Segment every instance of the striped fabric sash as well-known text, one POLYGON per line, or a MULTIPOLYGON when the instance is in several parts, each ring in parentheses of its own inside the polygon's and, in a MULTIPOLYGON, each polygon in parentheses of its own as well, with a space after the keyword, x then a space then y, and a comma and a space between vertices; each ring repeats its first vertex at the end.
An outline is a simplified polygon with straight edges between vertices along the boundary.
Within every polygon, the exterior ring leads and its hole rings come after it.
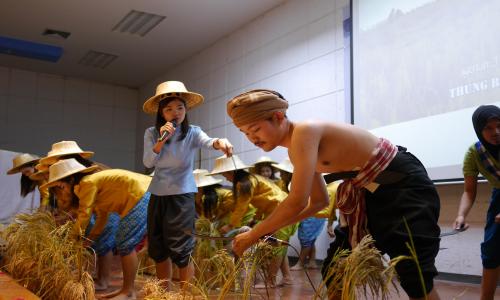
POLYGON ((349 228, 349 238, 351 246, 354 248, 364 236, 368 234, 365 200, 364 195, 365 191, 364 187, 371 183, 389 164, 396 155, 398 151, 397 147, 392 144, 386 139, 380 138, 373 155, 370 159, 360 171, 356 177, 352 179, 348 179, 339 185, 337 193, 337 207, 346 217, 349 228))
POLYGON ((482 164, 488 172, 492 175, 498 180, 500 181, 500 170, 498 170, 495 166, 493 157, 487 151, 480 141, 478 141, 475 145, 475 147, 477 151, 482 164))

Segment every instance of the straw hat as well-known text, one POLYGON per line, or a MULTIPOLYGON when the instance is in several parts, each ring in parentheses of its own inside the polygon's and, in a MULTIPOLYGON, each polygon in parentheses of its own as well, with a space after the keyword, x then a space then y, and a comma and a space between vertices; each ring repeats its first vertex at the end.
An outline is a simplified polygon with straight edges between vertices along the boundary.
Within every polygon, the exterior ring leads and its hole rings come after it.
POLYGON ((39 188, 47 188, 52 186, 58 181, 64 178, 77 173, 87 173, 95 170, 99 167, 94 165, 95 166, 86 167, 80 164, 76 159, 73 158, 69 159, 64 159, 59 161, 55 163, 49 167, 49 178, 48 182, 39 188))
POLYGON ((29 178, 32 180, 37 181, 45 179, 45 175, 49 173, 49 165, 41 164, 40 163, 36 165, 35 168, 38 171, 29 176, 29 178))
POLYGON ((197 93, 188 91, 183 83, 179 81, 167 81, 162 83, 157 86, 155 95, 146 100, 143 106, 144 113, 152 114, 156 114, 158 109, 159 103, 162 100, 168 97, 172 97, 173 96, 178 97, 184 100, 186 104, 186 108, 189 109, 193 108, 199 105, 203 102, 204 98, 202 95, 197 93))
POLYGON ((40 158, 38 156, 26 153, 15 156, 13 159, 13 167, 9 170, 7 172, 8 175, 11 175, 20 172, 22 168, 29 164, 33 163, 37 163, 40 158))
POLYGON ((65 155, 78 154, 84 158, 89 158, 93 156, 95 152, 89 151, 83 151, 78 145, 75 141, 61 141, 52 145, 52 150, 48 152, 46 157, 40 159, 40 164, 50 165, 54 164, 58 159, 60 157, 65 155))
POLYGON ((194 169, 193 173, 197 187, 199 188, 201 187, 208 186, 220 183, 224 180, 213 178, 215 177, 210 176, 208 170, 202 169, 194 169))
POLYGON ((262 163, 275 164, 277 164, 277 162, 272 160, 270 157, 266 156, 262 156, 254 163, 254 167, 255 166, 262 163))
POLYGON ((289 173, 293 173, 294 168, 289 158, 285 158, 284 161, 278 164, 272 164, 272 166, 278 169, 289 173))
POLYGON ((238 156, 233 154, 232 157, 228 157, 224 155, 215 159, 215 164, 214 168, 211 173, 208 174, 210 175, 214 175, 223 173, 229 171, 233 171, 241 169, 246 169, 250 167, 241 161, 241 160, 238 156))

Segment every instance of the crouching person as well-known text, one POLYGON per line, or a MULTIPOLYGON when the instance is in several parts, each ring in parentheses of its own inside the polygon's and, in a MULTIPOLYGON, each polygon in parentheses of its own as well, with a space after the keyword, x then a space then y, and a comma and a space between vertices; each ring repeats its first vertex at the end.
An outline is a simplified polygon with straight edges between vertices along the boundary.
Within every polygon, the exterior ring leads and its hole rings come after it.
POLYGON ((135 247, 142 239, 146 233, 147 209, 150 194, 146 192, 151 180, 149 176, 118 169, 112 169, 94 173, 96 166, 87 167, 83 166, 74 159, 68 159, 57 162, 49 168, 49 180, 45 187, 52 187, 57 198, 68 199, 78 204, 77 216, 73 230, 74 237, 80 237, 89 223, 92 213, 96 214, 96 221, 87 238, 95 241, 101 233, 107 222, 109 214, 116 212, 120 217, 115 239, 117 251, 120 255, 123 272, 123 287, 119 290, 104 296, 113 299, 136 299, 134 284, 138 266, 138 262, 135 247))

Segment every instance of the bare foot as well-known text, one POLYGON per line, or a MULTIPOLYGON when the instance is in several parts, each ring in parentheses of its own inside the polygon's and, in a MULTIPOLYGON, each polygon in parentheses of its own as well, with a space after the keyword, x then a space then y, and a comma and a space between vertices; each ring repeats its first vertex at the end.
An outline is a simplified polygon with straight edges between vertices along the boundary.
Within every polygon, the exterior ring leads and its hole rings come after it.
POLYGON ((269 283, 259 283, 254 286, 255 289, 265 289, 270 288, 268 289, 279 287, 276 284, 268 282, 269 283))
POLYGON ((111 300, 136 300, 136 296, 135 292, 131 292, 127 293, 123 292, 120 291, 118 294, 112 297, 105 297, 111 300))
POLYGON ((290 286, 295 284, 295 282, 292 277, 288 277, 286 278, 282 278, 281 282, 277 285, 282 286, 290 286))
POLYGON ((107 287, 109 287, 107 282, 103 282, 95 281, 94 284, 95 291, 103 291, 107 289, 109 288, 107 287))
POLYGON ((302 265, 298 262, 298 263, 291 267, 290 270, 291 271, 298 271, 303 270, 303 269, 302 265))

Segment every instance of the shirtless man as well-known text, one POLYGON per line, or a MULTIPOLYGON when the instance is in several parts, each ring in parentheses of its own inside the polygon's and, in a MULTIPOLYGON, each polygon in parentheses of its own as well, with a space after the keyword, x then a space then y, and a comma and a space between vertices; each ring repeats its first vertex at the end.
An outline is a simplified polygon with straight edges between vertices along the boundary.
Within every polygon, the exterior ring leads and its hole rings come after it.
MULTIPOLYGON (((337 195, 337 206, 346 217, 348 225, 346 244, 354 247, 368 231, 375 239, 377 248, 391 257, 409 254, 405 242, 410 241, 403 219, 407 222, 412 234, 419 261, 423 274, 427 299, 440 299, 433 287, 433 278, 438 274, 433 262, 439 250, 439 228, 437 224, 440 205, 438 195, 421 162, 404 148, 392 145, 389 141, 376 137, 367 131, 352 125, 329 122, 293 122, 286 117, 288 103, 280 93, 269 90, 253 90, 237 96, 227 103, 227 111, 236 126, 247 136, 248 140, 265 151, 270 151, 279 146, 286 147, 291 161, 294 166, 294 172, 288 197, 276 208, 273 213, 250 231, 238 235, 233 243, 233 249, 236 254, 240 255, 261 237, 287 225, 295 223, 314 214, 327 205, 329 200, 324 181, 320 173, 329 173, 356 170, 360 171, 354 178, 346 179, 339 187, 337 195), (400 174, 398 179, 379 185, 377 179, 384 173, 400 174)), ((400 262, 396 267, 403 288, 411 299, 424 299, 424 289, 420 281, 416 264, 408 260, 400 262)), ((324 263, 324 270, 328 266, 339 243, 332 243, 324 263)))

